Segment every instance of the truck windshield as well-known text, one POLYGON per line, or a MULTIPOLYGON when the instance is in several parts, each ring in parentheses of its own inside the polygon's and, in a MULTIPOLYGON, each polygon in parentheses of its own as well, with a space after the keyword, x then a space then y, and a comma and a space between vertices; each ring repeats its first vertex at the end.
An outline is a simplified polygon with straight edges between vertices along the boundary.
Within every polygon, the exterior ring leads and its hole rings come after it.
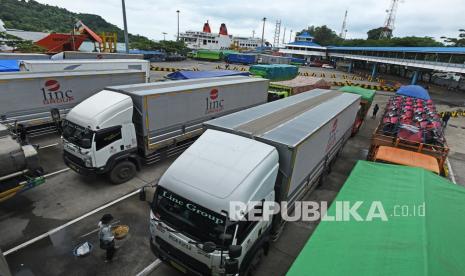
POLYGON ((89 149, 91 146, 94 133, 93 131, 87 128, 82 127, 69 121, 65 120, 63 122, 62 128, 63 126, 63 133, 62 131, 63 138, 72 143, 82 148, 89 149))
MULTIPOLYGON (((209 241, 213 242, 220 247, 231 244, 231 239, 223 242, 222 236, 226 222, 226 217, 222 215, 207 209, 167 190, 159 186, 155 195, 152 207, 152 209, 158 218, 178 231, 195 240, 202 243, 209 241)), ((228 227, 227 234, 234 234, 234 227, 228 227)))

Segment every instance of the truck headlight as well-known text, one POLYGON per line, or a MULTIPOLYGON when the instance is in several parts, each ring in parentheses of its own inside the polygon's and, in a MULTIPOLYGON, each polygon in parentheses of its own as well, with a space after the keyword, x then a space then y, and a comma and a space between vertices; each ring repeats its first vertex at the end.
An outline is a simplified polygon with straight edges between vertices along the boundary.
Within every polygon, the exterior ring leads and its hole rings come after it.
POLYGON ((84 158, 84 162, 86 167, 92 167, 92 160, 89 156, 88 158, 84 158))

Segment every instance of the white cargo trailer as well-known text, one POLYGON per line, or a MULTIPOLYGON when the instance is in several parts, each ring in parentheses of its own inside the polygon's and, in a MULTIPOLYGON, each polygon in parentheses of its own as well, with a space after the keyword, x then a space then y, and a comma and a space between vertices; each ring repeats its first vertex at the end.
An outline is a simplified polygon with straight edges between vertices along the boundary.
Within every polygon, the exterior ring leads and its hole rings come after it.
POLYGON ((0 53, 0 60, 50 60, 50 56, 45 54, 24 53, 0 53))
POLYGON ((137 59, 119 59, 97 60, 74 60, 34 60, 28 61, 26 60, 20 61, 20 71, 37 72, 48 72, 71 71, 99 71, 106 70, 104 71, 113 70, 135 70, 144 72, 146 76, 146 82, 150 82, 150 62, 145 60, 137 59))
POLYGON ((290 64, 292 59, 291 57, 277 56, 261 54, 258 57, 258 63, 263 64, 290 64))
POLYGON ((141 54, 137 54, 115 53, 93 52, 70 51, 63 51, 65 52, 58 53, 52 56, 51 57, 52 60, 75 59, 130 59, 143 59, 143 55, 141 54))
POLYGON ((84 101, 69 112, 66 118, 63 131, 64 141, 64 159, 66 164, 80 174, 99 174, 108 173, 112 183, 122 183, 132 178, 143 161, 149 164, 179 152, 203 132, 202 122, 266 102, 269 81, 265 79, 234 76, 229 77, 174 81, 110 87, 84 101))
POLYGON ((145 73, 141 71, 131 70, 110 70, 112 71, 78 72, 60 72, 40 73, 18 72, 0 74, 0 122, 10 124, 15 123, 24 124, 27 128, 52 122, 50 111, 58 109, 62 115, 77 104, 108 86, 115 85, 142 83, 145 81, 145 73))
POLYGON ((312 190, 329 169, 332 163, 350 136, 359 105, 360 96, 328 90, 318 89, 224 116, 205 123, 207 130, 171 165, 158 182, 150 213, 151 247, 155 254, 179 269, 197 275, 229 275, 234 274, 249 275, 261 256, 268 250, 270 241, 278 237, 284 223, 281 213, 268 216, 263 211, 267 203, 286 202, 289 209, 283 214, 289 214, 303 195, 312 190), (262 220, 250 221, 252 209, 262 220), (231 208, 231 202, 245 205, 231 208))

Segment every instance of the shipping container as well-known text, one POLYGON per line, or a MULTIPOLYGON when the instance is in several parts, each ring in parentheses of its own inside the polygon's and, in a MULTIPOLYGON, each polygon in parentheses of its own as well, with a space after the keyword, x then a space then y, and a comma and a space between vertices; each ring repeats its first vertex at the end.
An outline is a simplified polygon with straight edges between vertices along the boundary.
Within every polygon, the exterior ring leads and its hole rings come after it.
POLYGON ((47 72, 70 71, 99 71, 106 70, 104 71, 115 70, 135 70, 144 72, 146 76, 146 82, 150 82, 150 62, 145 60, 137 59, 119 59, 97 60, 86 60, 66 59, 64 60, 43 60, 21 61, 20 64, 20 70, 30 72, 47 72))
POLYGON ((50 110, 58 108, 62 116, 71 108, 83 100, 100 91, 107 86, 116 85, 139 83, 145 82, 145 72, 130 70, 114 70, 112 71, 78 72, 62 72, 40 73, 18 72, 0 74, 0 122, 5 123, 21 123, 27 126, 32 126, 47 123, 51 121, 50 110))
POLYGON ((292 58, 290 57, 276 56, 272 55, 260 54, 258 57, 258 63, 261 64, 290 64, 292 60, 292 58))
POLYGON ((49 60, 51 56, 44 54, 22 53, 16 53, 0 52, 0 60, 49 60))
POLYGON ((116 53, 94 52, 69 51, 63 51, 65 52, 58 53, 52 56, 51 57, 52 60, 75 59, 143 59, 143 55, 141 54, 136 54, 116 53))
POLYGON ((216 119, 205 123, 207 128, 252 138, 257 141, 272 145, 278 150, 280 170, 276 187, 280 187, 276 195, 276 202, 286 201, 292 203, 303 193, 305 185, 312 186, 316 180, 314 176, 319 175, 327 165, 328 160, 332 160, 345 142, 350 136, 360 101, 360 96, 328 90, 316 89, 309 93, 303 93, 281 100, 273 102, 216 119))
POLYGON ((206 81, 194 83, 183 81, 145 84, 141 85, 130 85, 118 87, 110 87, 106 90, 127 94, 131 97, 136 109, 141 111, 135 113, 136 131, 139 135, 145 139, 143 149, 147 153, 172 143, 175 136, 179 142, 184 137, 186 138, 192 137, 194 133, 200 134, 202 130, 201 122, 259 104, 265 103, 267 99, 266 92, 269 83, 268 80, 244 77, 224 77, 222 78, 213 78, 206 81))

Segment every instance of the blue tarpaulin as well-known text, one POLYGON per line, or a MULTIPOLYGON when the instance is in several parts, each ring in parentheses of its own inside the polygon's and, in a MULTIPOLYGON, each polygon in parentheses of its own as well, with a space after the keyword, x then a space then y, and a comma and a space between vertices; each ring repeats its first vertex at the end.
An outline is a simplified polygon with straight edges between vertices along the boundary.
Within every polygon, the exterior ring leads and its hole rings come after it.
POLYGON ((229 70, 214 70, 210 71, 179 71, 171 73, 167 75, 168 78, 174 80, 192 79, 203 78, 219 77, 230 76, 249 76, 249 72, 241 72, 229 70))
POLYGON ((19 71, 19 60, 0 60, 0 72, 12 72, 19 71))
POLYGON ((397 95, 413 97, 426 100, 429 100, 430 98, 428 91, 422 87, 418 85, 405 85, 407 86, 402 86, 398 89, 396 93, 397 95))
POLYGON ((232 53, 234 54, 229 54, 225 59, 227 62, 232 63, 247 64, 251 64, 256 63, 257 55, 253 54, 246 54, 232 53))

